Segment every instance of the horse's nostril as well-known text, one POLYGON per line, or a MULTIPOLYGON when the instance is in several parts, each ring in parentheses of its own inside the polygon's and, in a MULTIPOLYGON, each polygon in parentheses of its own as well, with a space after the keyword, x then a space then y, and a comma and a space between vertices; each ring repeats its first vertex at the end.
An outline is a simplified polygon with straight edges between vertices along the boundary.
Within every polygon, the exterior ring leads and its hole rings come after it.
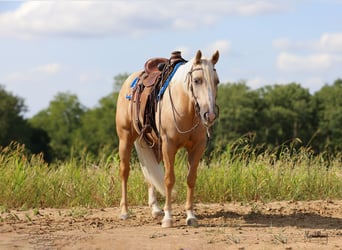
POLYGON ((204 115, 205 120, 207 120, 208 122, 209 116, 209 112, 205 112, 204 115))
POLYGON ((204 119, 209 122, 211 122, 215 120, 216 116, 217 115, 213 112, 205 112, 204 115, 204 119))

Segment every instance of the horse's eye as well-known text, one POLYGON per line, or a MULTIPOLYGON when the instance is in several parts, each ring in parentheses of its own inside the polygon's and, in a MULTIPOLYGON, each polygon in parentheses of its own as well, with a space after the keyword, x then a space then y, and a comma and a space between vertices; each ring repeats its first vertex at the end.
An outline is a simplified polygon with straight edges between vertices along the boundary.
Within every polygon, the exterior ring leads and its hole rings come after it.
POLYGON ((202 79, 200 78, 195 78, 194 81, 195 84, 201 84, 202 83, 202 79))

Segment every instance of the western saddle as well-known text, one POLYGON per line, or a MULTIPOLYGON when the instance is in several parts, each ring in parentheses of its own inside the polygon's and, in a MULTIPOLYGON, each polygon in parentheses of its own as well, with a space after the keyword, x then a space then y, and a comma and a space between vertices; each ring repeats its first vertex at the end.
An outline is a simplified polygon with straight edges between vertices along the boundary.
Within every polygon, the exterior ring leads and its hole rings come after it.
POLYGON ((156 125, 156 119, 155 115, 157 106, 157 103, 162 96, 161 90, 165 84, 167 79, 172 76, 171 74, 176 70, 175 66, 180 63, 185 63, 186 61, 181 56, 181 51, 173 51, 170 59, 164 58, 152 58, 147 61, 144 66, 144 71, 131 83, 132 92, 128 99, 132 101, 131 109, 133 126, 140 136, 140 138, 145 140, 149 147, 153 147, 155 144, 154 138, 158 138, 159 134, 156 125))

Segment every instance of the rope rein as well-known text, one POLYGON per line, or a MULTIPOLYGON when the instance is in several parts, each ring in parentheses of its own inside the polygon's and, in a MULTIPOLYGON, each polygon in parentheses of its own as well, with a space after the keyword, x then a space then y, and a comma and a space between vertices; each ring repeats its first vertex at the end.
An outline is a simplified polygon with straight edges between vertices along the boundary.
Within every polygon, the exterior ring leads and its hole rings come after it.
POLYGON ((178 133, 183 134, 189 133, 196 129, 199 125, 201 120, 200 115, 200 107, 197 100, 196 96, 194 94, 192 83, 192 72, 199 70, 204 70, 201 68, 197 68, 195 69, 191 69, 187 74, 186 80, 188 77, 190 77, 189 82, 190 80, 190 90, 193 98, 195 102, 195 112, 197 116, 199 116, 198 122, 192 127, 190 129, 186 130, 184 130, 180 129, 177 123, 176 118, 176 113, 179 117, 180 116, 175 107, 171 93, 171 88, 167 89, 169 90, 169 95, 170 101, 172 108, 172 112, 175 126, 178 133))
POLYGON ((171 95, 171 91, 170 89, 172 88, 169 88, 169 95, 172 108, 172 112, 175 126, 177 130, 180 134, 185 134, 191 132, 199 126, 200 122, 200 120, 191 128, 187 130, 181 130, 178 126, 175 115, 176 112, 178 116, 180 115, 175 108, 173 100, 171 95))
MULTIPOLYGON (((192 73, 195 71, 199 70, 203 70, 203 68, 197 68, 193 69, 193 67, 187 74, 185 81, 189 78, 190 86, 189 86, 193 100, 194 100, 194 105, 196 116, 198 117, 198 121, 194 126, 187 130, 184 130, 180 129, 177 123, 176 116, 181 116, 177 111, 175 107, 173 99, 171 93, 171 86, 168 87, 169 96, 172 109, 173 118, 176 129, 178 133, 183 134, 189 133, 193 131, 199 126, 201 121, 200 112, 200 107, 196 97, 194 93, 192 79, 192 73)), ((159 116, 159 127, 160 129, 161 121, 161 108, 162 102, 159 102, 159 111, 160 109, 159 116)), ((208 127, 207 135, 210 137, 210 132, 208 127)), ((218 111, 218 107, 216 104, 215 106, 218 111)), ((216 71, 216 68, 212 70, 216 71)), ((159 140, 161 139, 160 137, 159 140)))

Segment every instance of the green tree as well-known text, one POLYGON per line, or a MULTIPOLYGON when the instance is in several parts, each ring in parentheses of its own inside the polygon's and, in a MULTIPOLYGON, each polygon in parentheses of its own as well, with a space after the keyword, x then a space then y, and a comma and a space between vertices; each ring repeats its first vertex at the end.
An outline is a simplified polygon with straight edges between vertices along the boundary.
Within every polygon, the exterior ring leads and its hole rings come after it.
POLYGON ((39 112, 39 113, 30 119, 30 123, 36 128, 45 130, 50 138, 51 139, 49 144, 53 152, 53 157, 58 159, 63 160, 70 156, 71 149, 74 143, 75 131, 80 127, 81 123, 81 118, 85 111, 85 107, 80 103, 76 95, 68 93, 58 93, 55 97, 50 103, 48 108, 39 112))
POLYGON ((277 145, 289 142, 298 137, 305 144, 309 142, 314 133, 313 118, 313 112, 311 96, 308 89, 302 88, 297 82, 284 85, 279 85, 267 86, 259 90, 260 96, 263 101, 263 110, 259 122, 260 126, 257 132, 258 134, 258 141, 264 141, 271 145, 277 145))
POLYGON ((0 146, 6 146, 13 142, 17 142, 21 144, 25 144, 26 150, 30 153, 44 153, 44 159, 48 161, 50 158, 50 150, 48 146, 49 138, 44 130, 32 128, 23 115, 27 110, 26 106, 23 99, 8 92, 0 85, 0 146))
POLYGON ((29 128, 24 118, 23 117, 23 113, 27 111, 27 109, 22 98, 13 95, 5 90, 3 86, 0 85, 0 145, 4 146, 8 145, 12 141, 16 141, 22 143, 26 143, 29 141, 29 137, 25 135, 27 135, 27 131, 29 128))
POLYGON ((31 153, 36 154, 43 153, 43 157, 46 162, 51 162, 52 160, 52 151, 49 145, 50 141, 50 138, 45 130, 40 128, 35 128, 31 126, 30 125, 31 130, 30 137, 30 143, 26 144, 28 148, 31 153))
POLYGON ((322 151, 327 150, 334 152, 342 152, 342 79, 337 79, 331 86, 327 85, 323 87, 317 92, 315 93, 314 98, 315 106, 317 110, 318 130, 318 134, 314 141, 317 148, 322 151))
POLYGON ((108 155, 112 153, 114 149, 116 149, 118 145, 118 141, 117 136, 115 132, 115 117, 116 105, 117 93, 113 93, 103 98, 99 101, 99 105, 93 109, 87 110, 83 115, 81 119, 81 125, 77 133, 77 137, 76 144, 78 148, 84 148, 95 156, 100 153, 104 153, 108 155))
POLYGON ((220 110, 219 119, 213 130, 214 137, 210 146, 216 148, 225 148, 228 143, 233 141, 248 133, 253 133, 256 131, 258 123, 258 114, 260 111, 260 101, 257 92, 250 89, 243 81, 239 83, 230 83, 219 85, 218 91, 217 104, 220 110))
POLYGON ((81 122, 81 126, 77 132, 77 139, 76 144, 78 148, 82 148, 86 149, 88 153, 95 155, 102 153, 109 155, 113 153, 113 150, 116 150, 118 146, 118 139, 116 134, 115 123, 116 102, 117 102, 118 93, 124 81, 128 78, 129 74, 126 73, 116 75, 113 79, 113 92, 107 96, 100 99, 98 106, 93 109, 87 110, 82 117, 81 122))

